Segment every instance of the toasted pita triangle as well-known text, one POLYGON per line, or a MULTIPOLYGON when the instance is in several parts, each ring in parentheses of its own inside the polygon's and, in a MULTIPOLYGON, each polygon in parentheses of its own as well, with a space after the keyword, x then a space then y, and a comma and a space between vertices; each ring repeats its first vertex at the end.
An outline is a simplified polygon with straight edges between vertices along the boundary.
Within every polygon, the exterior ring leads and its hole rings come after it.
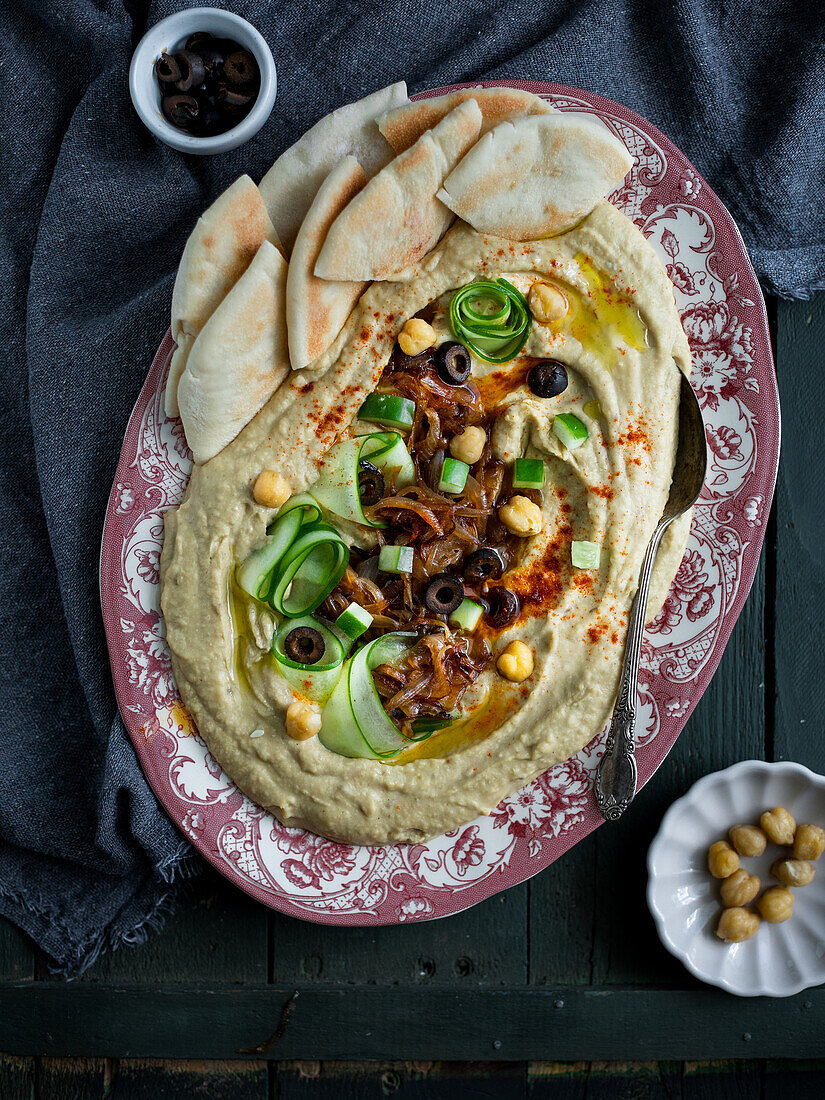
POLYGON ((441 96, 412 102, 389 111, 379 118, 378 127, 398 155, 416 142, 426 130, 434 126, 453 109, 461 103, 471 98, 475 99, 482 112, 481 136, 501 122, 522 116, 550 113, 555 109, 535 94, 522 90, 508 87, 476 88, 463 89, 441 96))
POLYGON ((246 271, 209 318, 192 346, 179 386, 180 412, 187 440, 197 463, 204 463, 222 450, 262 408, 289 372, 285 310, 287 263, 274 245, 265 240, 246 271))
POLYGON ((356 158, 348 155, 337 165, 322 184, 301 226, 292 251, 286 283, 286 302, 290 360, 293 369, 303 369, 325 352, 340 331, 358 299, 368 284, 364 282, 338 282, 319 279, 312 272, 330 226, 347 204, 365 185, 366 177, 356 158))
POLYGON ((277 159, 261 181, 260 189, 273 223, 290 254, 300 226, 320 185, 339 161, 348 154, 355 155, 369 178, 392 159, 393 150, 377 129, 376 118, 391 108, 407 102, 406 85, 403 81, 379 90, 356 102, 342 106, 320 120, 277 159))
POLYGON ((515 240, 534 239, 563 231, 590 212, 595 205, 619 185, 634 162, 623 143, 599 122, 586 115, 557 112, 548 115, 522 118, 501 124, 484 136, 452 171, 437 194, 440 200, 478 231, 515 240))
POLYGON ((249 176, 243 175, 216 199, 198 220, 186 243, 178 269, 172 297, 171 330, 177 345, 171 360, 165 395, 165 408, 170 416, 178 416, 177 388, 192 345, 211 314, 247 268, 264 240, 281 247, 258 189, 249 176))
POLYGON ((477 139, 481 123, 481 112, 475 100, 469 99, 454 109, 435 127, 378 173, 348 205, 331 226, 315 267, 315 275, 328 280, 380 280, 417 261, 436 244, 452 220, 449 212, 435 197, 442 181, 477 139))

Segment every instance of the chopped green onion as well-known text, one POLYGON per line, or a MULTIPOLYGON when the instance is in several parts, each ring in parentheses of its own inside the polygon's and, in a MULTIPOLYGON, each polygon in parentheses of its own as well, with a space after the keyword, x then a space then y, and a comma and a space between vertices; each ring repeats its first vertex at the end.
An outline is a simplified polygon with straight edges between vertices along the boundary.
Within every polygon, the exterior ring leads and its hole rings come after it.
POLYGON ((464 598, 459 606, 453 611, 449 617, 449 622, 468 632, 472 632, 476 627, 483 613, 483 607, 476 602, 466 598, 464 598))
POLYGON ((470 467, 467 463, 452 457, 448 457, 444 459, 438 486, 439 491, 454 494, 461 493, 465 486, 470 467))
POLYGON ((351 659, 323 711, 319 741, 329 750, 350 758, 389 759, 410 746, 411 742, 401 734, 387 714, 374 684, 372 670, 380 664, 398 660, 416 640, 415 634, 391 633, 382 636, 358 650, 351 659))
POLYGON ((514 465, 512 483, 514 488, 527 488, 542 489, 545 479, 545 466, 542 459, 516 458, 514 465))
POLYGON ((415 401, 399 395, 373 393, 366 398, 358 412, 358 418, 364 421, 387 425, 394 428, 408 430, 412 427, 416 410, 415 401))
POLYGON ((335 625, 346 634, 349 639, 355 640, 368 630, 373 621, 373 617, 371 613, 353 601, 335 620, 335 625))
MULTIPOLYGON (((402 437, 396 432, 380 432, 347 440, 330 448, 324 456, 322 471, 318 479, 309 489, 306 497, 332 515, 368 526, 385 527, 385 522, 366 518, 361 504, 358 479, 360 460, 367 460, 384 472, 388 478, 394 477, 394 486, 399 489, 415 481, 415 467, 402 437)), ((291 505, 288 500, 281 511, 291 505)))
POLYGON ((313 702, 323 703, 331 695, 337 684, 343 668, 347 649, 329 625, 322 621, 308 616, 298 619, 286 619, 274 635, 271 647, 280 674, 295 688, 313 702), (325 644, 325 650, 321 660, 312 665, 302 665, 285 656, 284 642, 289 633, 301 625, 310 627, 320 632, 325 644))
POLYGON ((584 423, 572 413, 560 413, 555 416, 553 422, 553 431, 565 447, 570 451, 581 447, 588 437, 588 430, 584 423))
POLYGON ((573 567, 580 569, 599 569, 601 548, 599 544, 587 541, 573 541, 571 547, 571 558, 573 567))
POLYGON ((508 280, 500 278, 495 282, 482 280, 466 285, 455 292, 450 304, 450 322, 453 333, 478 359, 488 363, 499 364, 508 362, 517 356, 525 345, 531 328, 532 320, 527 300, 508 280))
POLYGON ((380 548, 378 566, 381 571, 396 573, 411 573, 413 568, 414 551, 412 547, 401 545, 385 545, 380 548))

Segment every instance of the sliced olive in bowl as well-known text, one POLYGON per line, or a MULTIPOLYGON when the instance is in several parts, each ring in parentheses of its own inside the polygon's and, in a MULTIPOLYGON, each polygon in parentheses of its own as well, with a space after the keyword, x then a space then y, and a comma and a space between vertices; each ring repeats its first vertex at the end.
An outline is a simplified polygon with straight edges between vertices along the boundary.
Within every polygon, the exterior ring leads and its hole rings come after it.
POLYGON ((195 32, 187 38, 185 45, 185 49, 197 52, 201 52, 201 48, 210 44, 214 41, 212 35, 207 32, 195 32))
POLYGON ((220 87, 218 94, 218 102, 228 108, 234 110, 238 110, 249 106, 253 101, 254 97, 252 93, 244 92, 238 90, 230 87, 220 87))
POLYGON ((464 598, 464 587, 462 579, 454 574, 446 573, 441 573, 432 578, 424 589, 424 601, 427 608, 437 614, 449 614, 457 609, 464 598))
POLYGON ((517 596, 509 589, 502 587, 491 588, 486 594, 489 605, 488 617, 494 627, 503 627, 514 621, 518 616, 520 609, 520 604, 517 596))
POLYGON ((162 98, 161 108, 164 115, 173 125, 185 129, 191 129, 200 122, 201 110, 199 102, 195 97, 183 94, 176 94, 162 98))
POLYGON ((182 75, 181 68, 174 56, 166 53, 162 53, 155 63, 154 69, 156 77, 161 85, 174 84, 181 79, 182 75))
POLYGON ((201 48, 197 50, 204 63, 207 80, 215 80, 220 79, 223 75, 226 56, 223 50, 211 44, 204 44, 201 48))
POLYGON ((326 649, 322 634, 316 629, 305 626, 299 626, 289 632, 284 640, 284 652, 288 659, 296 663, 306 665, 313 665, 318 663, 324 655, 326 649))
POLYGON ((502 576, 504 569, 504 561, 499 551, 489 547, 480 547, 465 559, 463 566, 464 577, 473 584, 487 579, 498 579, 502 576))
POLYGON ((532 393, 541 398, 549 398, 560 395, 568 386, 568 375, 564 364, 557 360, 552 359, 536 363, 529 372, 527 379, 528 385, 532 393))
POLYGON ((359 498, 362 506, 368 506, 376 504, 383 498, 386 492, 385 478, 380 470, 367 460, 363 459, 359 461, 358 480, 359 498))
POLYGON ((259 72, 254 56, 247 50, 240 49, 234 51, 227 56, 224 63, 224 71, 227 81, 234 85, 245 85, 251 83, 259 72))
POLYGON ((436 349, 435 356, 436 368, 441 379, 446 383, 452 385, 462 384, 469 378, 471 371, 471 359, 470 354, 464 345, 456 342, 447 342, 442 344, 436 349))
POLYGON ((183 49, 174 56, 181 70, 181 77, 174 85, 180 92, 188 92, 198 87, 203 83, 205 75, 205 67, 203 59, 194 51, 183 49))

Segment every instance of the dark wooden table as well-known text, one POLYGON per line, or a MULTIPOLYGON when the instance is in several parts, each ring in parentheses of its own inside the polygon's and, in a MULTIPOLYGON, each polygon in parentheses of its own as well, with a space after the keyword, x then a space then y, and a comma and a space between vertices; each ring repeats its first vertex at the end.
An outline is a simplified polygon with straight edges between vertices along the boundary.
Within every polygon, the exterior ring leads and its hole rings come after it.
POLYGON ((53 981, 46 961, 12 925, 0 924, 0 1100, 211 1097, 215 1100, 320 1097, 613 1097, 825 1097, 825 986, 785 1000, 740 999, 700 985, 660 945, 645 904, 645 853, 666 807, 699 777, 744 758, 791 759, 825 772, 825 505, 825 294, 812 303, 769 303, 783 406, 784 440, 777 495, 756 582, 715 678, 675 748, 621 823, 598 831, 539 876, 456 917, 412 926, 346 930, 299 922, 268 911, 210 873, 200 880, 160 934, 150 934, 145 944, 104 957, 76 983, 53 981))

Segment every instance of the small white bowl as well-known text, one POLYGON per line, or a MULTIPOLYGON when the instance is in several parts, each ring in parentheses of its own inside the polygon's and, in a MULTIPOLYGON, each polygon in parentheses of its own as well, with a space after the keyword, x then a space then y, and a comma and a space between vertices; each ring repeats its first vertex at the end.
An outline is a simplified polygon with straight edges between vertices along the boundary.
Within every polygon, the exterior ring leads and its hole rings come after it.
MULTIPOLYGON (((737 944, 727 944, 714 934, 721 907, 718 882, 707 870, 707 850, 714 841, 727 838, 728 828, 739 823, 758 824, 762 811, 783 805, 799 823, 825 824, 825 778, 794 762, 769 763, 751 759, 702 778, 666 812, 648 855, 648 904, 664 946, 698 978, 740 996, 790 996, 825 981, 825 855, 816 864, 816 876, 810 885, 795 889, 792 918, 781 924, 762 923, 753 939, 737 944)), ((778 884, 769 873, 774 860, 790 854, 790 849, 769 843, 762 857, 742 858, 742 866, 761 878, 761 889, 778 884)))
POLYGON ((180 151, 201 155, 225 152, 243 144, 257 133, 270 115, 276 97, 277 85, 276 67, 271 51, 261 34, 246 20, 232 12, 210 7, 197 7, 178 12, 158 22, 142 38, 132 57, 129 76, 130 95, 136 111, 149 130, 160 140, 180 151), (172 125, 162 114, 160 88, 154 73, 154 63, 163 51, 171 53, 182 47, 186 39, 198 31, 233 40, 253 54, 259 66, 261 82, 257 98, 250 112, 232 128, 223 134, 205 137, 192 136, 172 125))

